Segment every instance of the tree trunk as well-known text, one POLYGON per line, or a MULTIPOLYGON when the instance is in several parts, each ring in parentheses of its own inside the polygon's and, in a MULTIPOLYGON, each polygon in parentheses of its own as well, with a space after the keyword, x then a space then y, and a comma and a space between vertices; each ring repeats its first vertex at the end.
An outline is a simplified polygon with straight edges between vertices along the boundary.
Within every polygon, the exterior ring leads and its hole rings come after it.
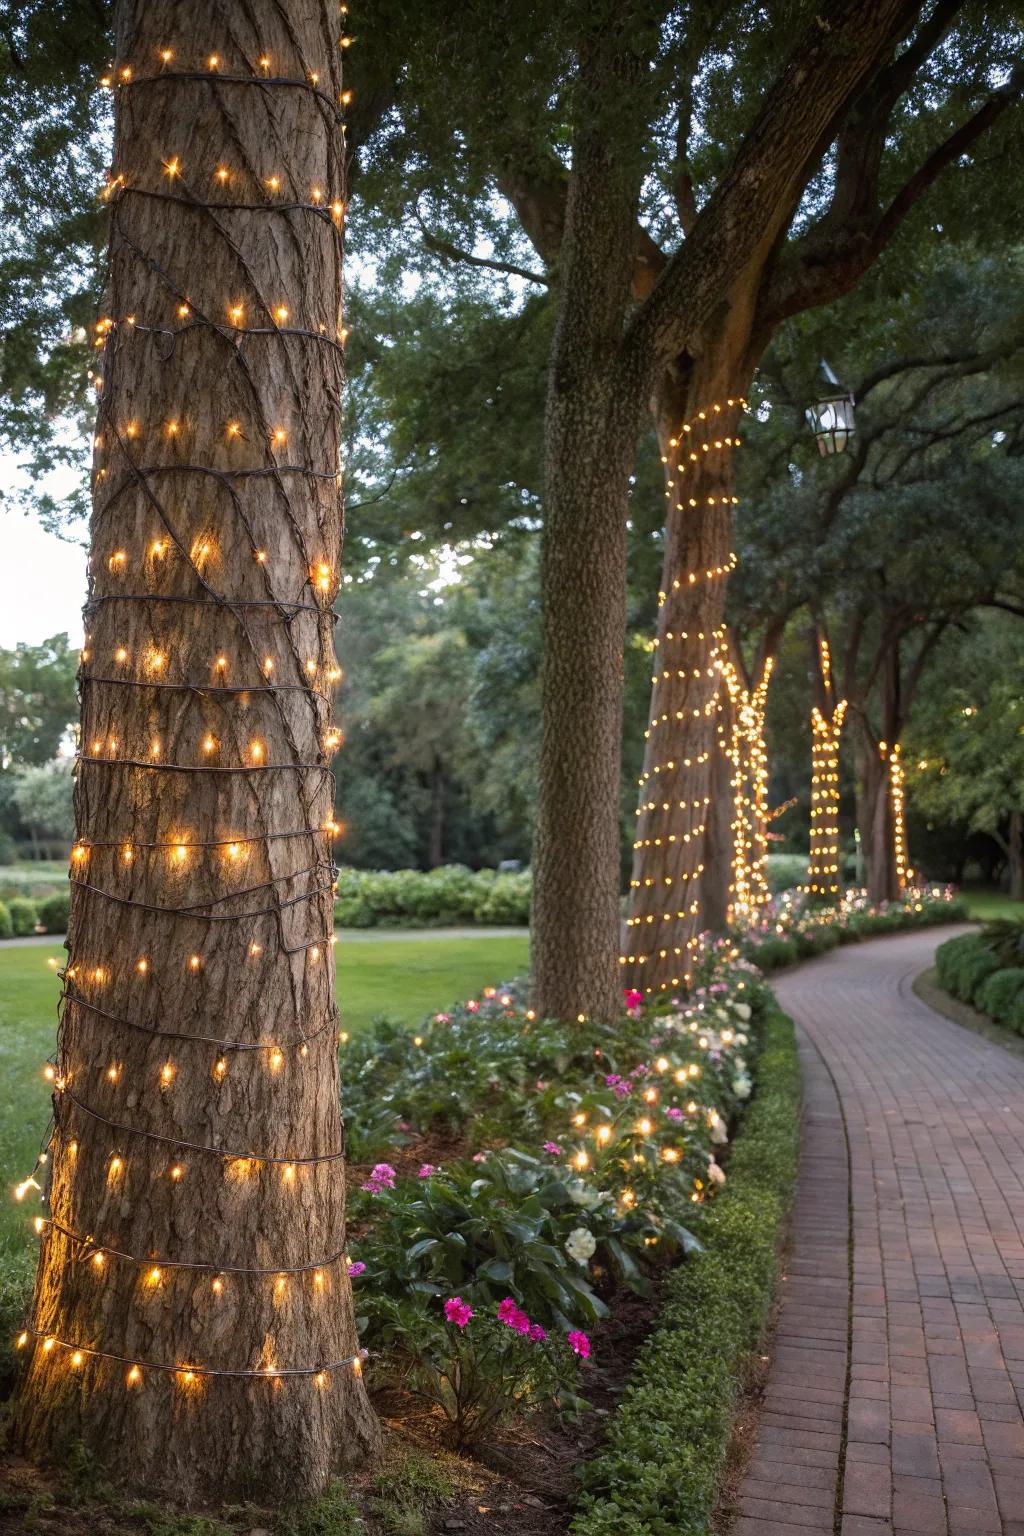
POLYGON ((734 772, 730 751, 734 736, 735 723, 731 697, 723 681, 719 695, 720 706, 717 717, 715 746, 712 753, 710 800, 708 811, 705 852, 705 865, 699 884, 703 921, 708 932, 723 935, 729 927, 734 897, 734 869, 735 847, 733 786, 734 772))
POLYGON ((623 644, 626 609, 626 524, 641 400, 639 380, 624 377, 618 356, 629 298, 639 181, 635 164, 603 130, 608 103, 625 92, 625 112, 635 112, 630 90, 643 66, 630 38, 614 27, 597 33, 581 60, 573 159, 559 260, 558 314, 550 368, 545 430, 545 505, 541 548, 542 668, 537 813, 534 842, 531 958, 536 1011, 550 1017, 614 1019, 621 1004, 616 956, 619 932, 619 830, 623 644))
POLYGON ((443 861, 444 803, 444 777, 442 765, 438 761, 435 765, 431 778, 431 815, 428 842, 428 864, 431 869, 441 865, 443 861))
POLYGON ((724 658, 723 620, 726 580, 731 567, 732 457, 742 394, 724 357, 715 356, 713 368, 695 369, 680 390, 663 384, 656 407, 656 421, 666 472, 668 510, 651 705, 640 792, 624 967, 627 984, 650 993, 688 986, 703 924, 698 891, 703 865, 718 711, 718 661, 724 658))
POLYGON ((858 822, 866 866, 868 897, 873 904, 895 900, 900 893, 897 877, 888 766, 876 744, 866 733, 859 745, 859 779, 857 803, 858 822))
POLYGON ((260 29, 243 0, 122 0, 117 9, 116 110, 109 291, 94 474, 91 573, 81 677, 82 729, 65 990, 56 1061, 50 1190, 17 1421, 21 1447, 45 1458, 81 1440, 112 1475, 140 1489, 187 1498, 321 1491, 334 1469, 364 1457, 378 1436, 361 1379, 346 1258, 332 930, 330 685, 338 678, 331 633, 342 527, 339 479, 342 162, 337 7, 318 0, 259 7, 260 29))
POLYGON ((1015 810, 1010 813, 1007 851, 1009 878, 1009 894, 1012 900, 1019 901, 1024 900, 1024 811, 1015 810))
POLYGON ((812 898, 832 903, 839 899, 841 881, 841 868, 839 815, 840 803, 839 746, 846 703, 843 699, 828 713, 815 706, 811 710, 812 755, 808 892, 812 898))

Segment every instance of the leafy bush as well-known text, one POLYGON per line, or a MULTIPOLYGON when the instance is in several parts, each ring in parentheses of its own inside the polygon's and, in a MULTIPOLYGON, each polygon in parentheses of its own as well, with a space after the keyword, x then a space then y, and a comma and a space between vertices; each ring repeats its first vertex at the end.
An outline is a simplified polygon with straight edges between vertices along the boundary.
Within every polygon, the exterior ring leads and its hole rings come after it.
POLYGON ((11 914, 8 905, 0 901, 0 939, 13 937, 13 927, 11 914))
POLYGON ((47 934, 64 934, 67 930, 69 918, 70 894, 65 892, 47 898, 39 903, 37 909, 37 918, 47 934))
POLYGON ((729 1186, 706 1214, 701 1231, 703 1250, 671 1274, 666 1285, 667 1299, 653 1334, 648 1338, 601 1450, 582 1470, 583 1493, 571 1529, 575 1536, 705 1536, 715 1501, 746 1355, 761 1337, 774 1294, 781 1231, 796 1179, 800 1085, 792 1023, 775 1009, 769 1018, 759 1065, 759 1089, 731 1154, 729 1186))
POLYGON ((808 855, 801 853, 773 853, 766 856, 766 877, 769 888, 773 893, 798 887, 806 882, 808 866, 808 855))
POLYGON ((37 919, 37 909, 35 903, 24 898, 12 898, 7 904, 14 936, 23 936, 30 935, 34 932, 37 919))
POLYGON ((395 1322, 389 1342, 406 1360, 405 1384, 441 1409, 449 1425, 452 1442, 457 1450, 478 1442, 498 1421, 546 1402, 553 1402, 566 1412, 581 1404, 576 1391, 580 1355, 589 1354, 589 1338, 577 1331, 553 1336, 531 1319, 512 1297, 506 1297, 482 1316, 459 1296, 451 1296, 441 1305, 394 1308, 395 1322))
POLYGON ((998 960, 1001 967, 1006 968, 1024 966, 1024 919, 998 919, 986 924, 980 936, 982 942, 998 960))
POLYGON ((1011 967, 998 970, 988 976, 977 991, 976 1000, 978 1008, 999 1023, 1010 1025, 1018 998, 1024 997, 1024 967, 1011 967))
POLYGON ((528 923, 531 885, 530 872, 500 873, 493 870, 472 871, 461 865, 451 865, 424 872, 412 870, 379 872, 344 869, 339 872, 335 917, 340 926, 366 928, 378 926, 521 925, 528 923))

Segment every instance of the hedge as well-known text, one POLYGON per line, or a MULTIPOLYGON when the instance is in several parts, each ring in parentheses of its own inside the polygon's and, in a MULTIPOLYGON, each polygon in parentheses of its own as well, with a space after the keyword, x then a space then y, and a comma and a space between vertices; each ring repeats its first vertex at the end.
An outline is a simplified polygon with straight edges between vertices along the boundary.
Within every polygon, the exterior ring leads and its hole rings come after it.
POLYGON ((996 938, 1005 941, 1004 924, 997 934, 994 928, 962 935, 942 943, 936 953, 936 967, 939 984, 954 997, 977 1008, 998 1023, 1024 1036, 1024 967, 1005 964, 1001 956, 1006 944, 997 942, 996 938))
POLYGON ((531 871, 499 872, 492 869, 473 871, 462 865, 449 865, 426 872, 411 870, 371 872, 346 868, 339 871, 335 919, 340 926, 362 928, 385 926, 422 927, 454 925, 527 925, 529 918, 531 871))
POLYGON ((792 1022, 775 1006, 768 1015, 758 1067, 758 1089, 730 1154, 726 1189, 706 1214, 700 1231, 704 1248, 671 1274, 657 1326, 645 1344, 601 1450, 581 1471, 583 1490, 570 1529, 574 1536, 705 1536, 716 1500, 746 1358, 760 1341, 771 1308, 779 1266, 781 1236, 795 1187, 799 1132, 800 1081, 792 1022))

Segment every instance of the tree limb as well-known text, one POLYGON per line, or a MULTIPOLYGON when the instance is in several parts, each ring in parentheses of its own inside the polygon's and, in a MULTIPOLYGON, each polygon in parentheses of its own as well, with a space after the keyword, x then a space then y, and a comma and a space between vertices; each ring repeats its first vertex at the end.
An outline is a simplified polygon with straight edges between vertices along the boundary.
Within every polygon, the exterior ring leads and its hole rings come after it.
POLYGON ((421 231, 424 245, 427 249, 448 260, 480 268, 490 269, 547 287, 551 284, 547 276, 495 258, 479 257, 456 246, 428 229, 417 209, 414 214, 421 231))

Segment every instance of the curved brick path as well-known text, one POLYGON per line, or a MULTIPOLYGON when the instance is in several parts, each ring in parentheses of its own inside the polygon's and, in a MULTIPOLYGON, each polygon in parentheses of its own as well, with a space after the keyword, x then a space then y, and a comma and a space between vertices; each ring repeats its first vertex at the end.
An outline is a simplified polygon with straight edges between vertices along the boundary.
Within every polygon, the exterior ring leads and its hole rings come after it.
POLYGON ((783 1007, 796 1019, 805 1093, 805 1121, 792 1246, 765 1402, 749 1466, 737 1499, 731 1536, 1024 1536, 1024 1061, 934 1013, 912 993, 911 984, 950 929, 851 945, 780 978, 775 988, 783 1007))

